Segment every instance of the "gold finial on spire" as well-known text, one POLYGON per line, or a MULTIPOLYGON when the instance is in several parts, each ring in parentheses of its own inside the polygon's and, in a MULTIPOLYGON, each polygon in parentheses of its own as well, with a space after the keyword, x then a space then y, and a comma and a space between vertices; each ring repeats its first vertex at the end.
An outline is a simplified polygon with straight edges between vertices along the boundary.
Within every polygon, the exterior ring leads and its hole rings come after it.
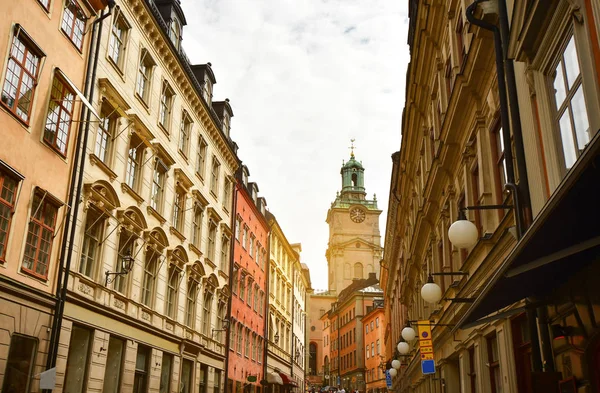
POLYGON ((349 147, 351 150, 351 159, 354 159, 355 158, 354 151, 355 147, 354 145, 355 139, 351 139, 351 147, 349 147))

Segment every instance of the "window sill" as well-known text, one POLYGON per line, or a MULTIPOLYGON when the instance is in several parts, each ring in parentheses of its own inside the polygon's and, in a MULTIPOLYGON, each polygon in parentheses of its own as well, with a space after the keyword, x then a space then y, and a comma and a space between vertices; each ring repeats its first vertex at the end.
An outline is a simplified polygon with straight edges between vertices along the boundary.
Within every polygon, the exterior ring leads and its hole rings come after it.
POLYGON ((106 58, 108 62, 113 68, 120 77, 124 83, 125 81, 125 74, 124 72, 118 64, 117 64, 107 53, 106 58))
POLYGON ((162 226, 166 221, 166 219, 156 210, 150 206, 147 207, 147 212, 153 216, 157 219, 158 219, 162 226))
POLYGON ((181 242, 183 242, 187 239, 186 238, 178 229, 173 226, 171 226, 170 229, 170 233, 174 235, 178 238, 179 238, 181 242))
POLYGON ((187 164, 189 164, 189 160, 187 155, 184 151, 179 148, 178 147, 178 152, 179 154, 184 160, 187 164))
POLYGON ((45 276, 38 274, 31 270, 24 267, 21 267, 21 272, 28 276, 29 276, 44 283, 46 283, 48 280, 47 276, 45 276))
POLYGON ((204 260, 206 263, 214 269, 216 268, 216 264, 210 259, 207 257, 205 257, 204 260))
POLYGON ((161 129, 165 135, 166 135, 168 140, 170 141, 171 137, 169 130, 161 123, 159 121, 157 124, 159 129, 161 129))
POLYGON ((138 205, 142 205, 141 204, 144 200, 144 198, 142 197, 133 189, 127 184, 125 183, 121 183, 121 188, 123 192, 128 194, 136 200, 138 205))
POLYGON ((108 175, 111 181, 114 181, 118 176, 113 170, 97 156, 95 154, 91 153, 89 156, 90 164, 92 165, 96 165, 104 172, 108 175))
MULTIPOLYGON (((30 132, 29 129, 29 122, 24 120, 21 118, 14 112, 12 110, 7 104, 0 100, 0 107, 1 107, 11 116, 25 127, 28 132, 30 132)), ((34 93, 35 95, 35 90, 34 93)))
MULTIPOLYGON (((59 150, 59 149, 46 139, 42 138, 42 140, 43 144, 57 154, 66 162, 67 155, 59 150)), ((68 145, 65 147, 68 152, 69 145, 68 147, 68 145)), ((69 134, 69 139, 70 137, 70 132, 69 134)))
POLYGON ((200 257, 203 255, 199 248, 192 243, 189 243, 188 246, 189 249, 194 252, 200 257))
POLYGON ((136 92, 135 95, 136 99, 140 102, 148 114, 150 114, 150 109, 149 105, 144 99, 144 98, 139 95, 140 94, 136 92))
POLYGON ((224 271, 220 270, 219 269, 218 273, 220 276, 227 280, 228 278, 228 276, 224 271))
POLYGON ((195 174, 202 183, 203 185, 204 183, 204 178, 200 173, 196 171, 195 174))

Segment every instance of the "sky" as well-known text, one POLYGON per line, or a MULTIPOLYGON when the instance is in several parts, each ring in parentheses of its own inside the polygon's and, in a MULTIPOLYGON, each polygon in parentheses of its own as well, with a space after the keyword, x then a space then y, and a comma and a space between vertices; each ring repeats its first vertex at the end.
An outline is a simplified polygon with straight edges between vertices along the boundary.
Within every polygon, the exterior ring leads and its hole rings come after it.
POLYGON ((266 197, 268 208, 276 217, 289 242, 302 244, 301 262, 309 265, 313 289, 327 289, 327 263, 325 255, 328 242, 327 212, 341 186, 340 165, 350 157, 350 140, 355 138, 355 156, 365 166, 365 185, 369 200, 375 193, 381 210, 380 227, 383 247, 392 162, 391 154, 400 149, 400 127, 404 98, 406 69, 409 58, 407 42, 408 20, 408 0, 180 0, 188 23, 183 32, 183 46, 193 65, 211 62, 217 81, 213 93, 214 101, 229 98, 234 114, 231 124, 231 137, 239 146, 238 156, 250 171, 250 180, 258 184, 261 196, 266 197))

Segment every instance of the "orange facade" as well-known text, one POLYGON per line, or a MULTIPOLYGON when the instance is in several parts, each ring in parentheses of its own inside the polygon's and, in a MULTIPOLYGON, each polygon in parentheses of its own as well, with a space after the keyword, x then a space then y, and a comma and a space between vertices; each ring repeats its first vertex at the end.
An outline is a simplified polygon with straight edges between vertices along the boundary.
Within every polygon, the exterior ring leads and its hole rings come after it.
POLYGON ((363 318, 364 328, 365 358, 365 371, 366 393, 377 393, 386 390, 385 375, 381 367, 385 364, 385 347, 384 342, 386 325, 385 322, 385 312, 383 306, 376 306, 363 318))
POLYGON ((243 166, 236 185, 236 220, 234 250, 234 262, 232 282, 232 298, 230 328, 230 343, 228 371, 228 392, 233 393, 262 391, 260 381, 264 379, 264 368, 266 360, 264 349, 265 322, 267 313, 266 300, 268 262, 267 251, 269 227, 263 215, 265 205, 264 198, 257 198, 258 186, 247 181, 247 169, 243 166))

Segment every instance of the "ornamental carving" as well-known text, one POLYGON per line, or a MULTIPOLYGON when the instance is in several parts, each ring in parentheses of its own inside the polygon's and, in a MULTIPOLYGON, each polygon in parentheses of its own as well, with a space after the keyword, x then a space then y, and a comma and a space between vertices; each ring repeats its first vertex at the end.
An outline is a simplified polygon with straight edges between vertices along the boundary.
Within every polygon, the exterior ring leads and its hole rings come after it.
POLYGON ((125 304, 122 300, 115 298, 113 302, 113 305, 117 308, 123 310, 124 310, 125 306, 125 304))
POLYGON ((91 295, 93 291, 93 288, 90 286, 84 283, 80 282, 78 288, 79 291, 87 295, 91 295))
POLYGON ((151 316, 148 312, 144 311, 142 311, 141 315, 142 319, 146 321, 150 321, 151 320, 151 316))

